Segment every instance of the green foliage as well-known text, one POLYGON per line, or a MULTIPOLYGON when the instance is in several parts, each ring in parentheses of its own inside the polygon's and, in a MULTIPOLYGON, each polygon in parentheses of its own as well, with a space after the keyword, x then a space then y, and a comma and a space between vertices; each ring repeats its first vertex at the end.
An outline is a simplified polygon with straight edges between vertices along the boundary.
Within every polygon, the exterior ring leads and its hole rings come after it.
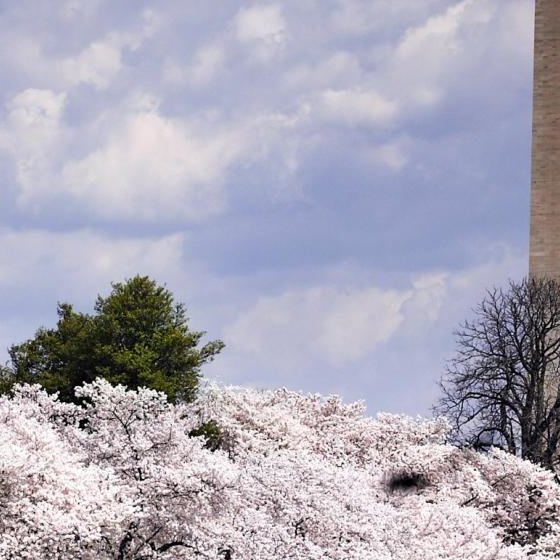
POLYGON ((11 360, 11 383, 24 382, 41 384, 49 392, 59 391, 61 400, 74 401, 74 387, 101 376, 113 384, 119 383, 133 389, 143 386, 165 392, 170 400, 191 401, 195 396, 201 366, 212 359, 224 346, 219 339, 197 348, 205 332, 190 331, 184 305, 175 303, 171 293, 148 277, 136 276, 124 283, 114 283, 109 296, 96 298, 93 315, 78 313, 67 303, 58 305, 58 321, 55 329, 40 328, 32 339, 8 349, 11 360))
POLYGON ((189 432, 189 436, 194 437, 204 436, 205 440, 205 447, 211 451, 215 451, 220 448, 223 442, 223 431, 215 420, 210 420, 202 424, 189 432))
POLYGON ((9 392, 14 382, 13 377, 13 373, 11 369, 7 366, 0 366, 0 394, 3 394, 9 392))

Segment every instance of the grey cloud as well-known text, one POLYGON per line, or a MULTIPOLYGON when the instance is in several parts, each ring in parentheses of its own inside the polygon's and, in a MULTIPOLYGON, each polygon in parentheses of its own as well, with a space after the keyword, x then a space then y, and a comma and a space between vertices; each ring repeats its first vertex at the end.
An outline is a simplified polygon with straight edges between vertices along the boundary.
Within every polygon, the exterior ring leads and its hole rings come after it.
POLYGON ((114 3, 107 0, 45 2, 25 0, 1 4, 0 33, 3 111, 0 120, 0 176, 3 198, 0 239, 4 247, 1 339, 9 340, 49 319, 58 298, 87 302, 111 280, 144 271, 165 282, 191 306, 196 325, 219 337, 246 321, 246 345, 260 297, 295 309, 300 305, 310 315, 297 333, 314 336, 320 349, 337 336, 335 313, 362 334, 384 309, 378 294, 415 292, 386 325, 387 340, 357 334, 355 349, 342 347, 330 361, 286 334, 284 341, 300 353, 301 369, 231 348, 208 370, 237 382, 252 381, 325 392, 340 389, 350 398, 366 397, 373 406, 414 412, 413 398, 403 397, 400 385, 406 381, 424 407, 432 391, 432 381, 450 342, 448 330, 487 281, 521 273, 526 244, 529 164, 532 0, 372 0, 287 0, 283 2, 188 2, 173 0, 114 3), (444 275, 448 297, 432 299, 412 281, 432 273, 444 275), (421 326, 435 301, 445 302, 428 333, 421 326), (519 257, 495 256, 493 248, 502 246, 519 257), (320 287, 321 303, 312 303, 313 287, 320 287), (313 315, 324 319, 321 329, 313 321, 313 315))

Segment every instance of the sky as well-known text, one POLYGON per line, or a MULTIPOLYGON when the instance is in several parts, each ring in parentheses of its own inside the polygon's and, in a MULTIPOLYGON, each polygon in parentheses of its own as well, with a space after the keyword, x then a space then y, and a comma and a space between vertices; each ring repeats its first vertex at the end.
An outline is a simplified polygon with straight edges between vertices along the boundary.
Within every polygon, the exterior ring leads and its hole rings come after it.
POLYGON ((0 361, 5 362, 9 345, 31 338, 39 326, 54 327, 57 302, 71 302, 78 311, 91 312, 96 295, 107 295, 114 283, 141 273, 166 286, 187 308, 191 326, 225 342, 226 348, 202 373, 218 383, 341 395, 345 401, 364 400, 370 414, 382 411, 427 415, 440 392, 436 384, 455 348, 453 332, 490 287, 521 279, 527 273, 530 162, 533 0, 285 0, 281 1, 203 0, 0 0, 0 361))

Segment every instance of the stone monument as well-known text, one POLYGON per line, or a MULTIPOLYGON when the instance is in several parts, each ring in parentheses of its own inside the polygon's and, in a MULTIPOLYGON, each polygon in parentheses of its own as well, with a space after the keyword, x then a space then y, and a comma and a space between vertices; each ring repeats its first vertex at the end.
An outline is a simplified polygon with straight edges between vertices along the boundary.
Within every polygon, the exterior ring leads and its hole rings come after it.
POLYGON ((560 280, 560 0, 536 0, 535 5, 534 77, 533 94, 532 163, 529 269, 529 275, 534 278, 548 278, 560 280))

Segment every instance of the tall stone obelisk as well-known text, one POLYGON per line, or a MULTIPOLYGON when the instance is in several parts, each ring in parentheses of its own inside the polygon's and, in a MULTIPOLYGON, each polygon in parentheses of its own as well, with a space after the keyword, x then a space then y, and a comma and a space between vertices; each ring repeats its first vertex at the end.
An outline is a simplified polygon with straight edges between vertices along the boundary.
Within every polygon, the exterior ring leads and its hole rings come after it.
POLYGON ((535 5, 534 77, 533 94, 532 165, 530 241, 529 259, 529 275, 534 278, 549 278, 560 280, 560 0, 536 0, 535 5))

